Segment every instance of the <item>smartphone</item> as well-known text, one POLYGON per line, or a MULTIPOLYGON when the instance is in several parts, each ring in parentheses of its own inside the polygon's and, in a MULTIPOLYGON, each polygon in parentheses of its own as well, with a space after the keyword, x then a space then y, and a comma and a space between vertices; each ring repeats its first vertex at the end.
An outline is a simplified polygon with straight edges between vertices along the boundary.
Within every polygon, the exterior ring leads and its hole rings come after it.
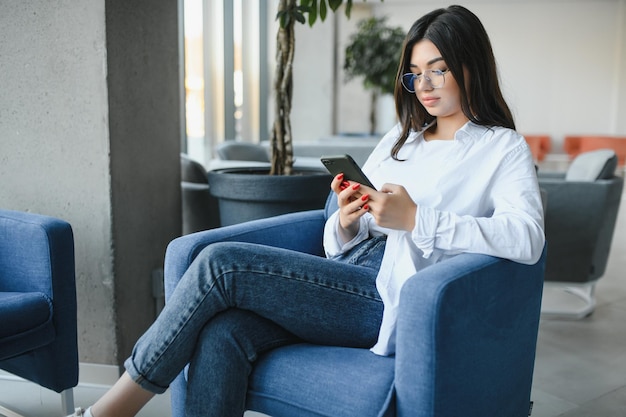
POLYGON ((359 166, 350 155, 335 155, 331 156, 322 156, 321 161, 329 172, 334 176, 338 175, 340 173, 344 173, 344 179, 356 182, 374 189, 376 189, 374 186, 363 172, 359 166))

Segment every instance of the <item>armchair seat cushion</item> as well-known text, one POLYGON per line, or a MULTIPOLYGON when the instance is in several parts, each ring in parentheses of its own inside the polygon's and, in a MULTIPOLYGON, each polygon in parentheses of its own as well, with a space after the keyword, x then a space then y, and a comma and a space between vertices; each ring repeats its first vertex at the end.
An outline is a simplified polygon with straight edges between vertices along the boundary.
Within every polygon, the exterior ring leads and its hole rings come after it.
POLYGON ((258 360, 251 377, 247 400, 249 408, 277 416, 319 417, 324 416, 361 417, 378 416, 380 411, 386 409, 392 391, 394 375, 394 358, 378 356, 365 349, 335 347, 306 344, 298 344, 271 350, 258 360))
POLYGON ((2 292, 0 296, 0 341, 0 360, 7 359, 46 345, 52 342, 55 337, 55 332, 52 317, 52 302, 45 294, 37 292, 2 292), (14 313, 19 310, 19 314, 14 313))
POLYGON ((39 327, 44 325, 50 321, 52 316, 52 306, 51 301, 45 294, 37 292, 19 293, 21 292, 2 292, 0 295, 0 324, 0 345, 2 345, 2 338, 17 335, 39 327), (21 313, 15 314, 16 310, 21 313))

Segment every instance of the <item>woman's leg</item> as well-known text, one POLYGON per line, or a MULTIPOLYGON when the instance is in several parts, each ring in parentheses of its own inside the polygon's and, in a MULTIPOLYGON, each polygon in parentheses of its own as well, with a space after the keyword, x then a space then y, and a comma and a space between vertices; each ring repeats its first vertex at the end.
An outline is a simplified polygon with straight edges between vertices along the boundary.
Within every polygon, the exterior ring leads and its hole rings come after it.
POLYGON ((187 390, 185 412, 186 417, 209 417, 242 416, 245 410, 246 397, 249 376, 259 355, 265 351, 300 341, 296 337, 273 322, 250 311, 235 309, 230 309, 215 316, 203 329, 199 337, 197 346, 189 365, 187 377, 187 390))
POLYGON ((335 262, 311 255, 259 245, 243 243, 216 243, 205 248, 185 273, 160 316, 136 344, 131 357, 126 362, 126 368, 135 381, 150 391, 158 393, 164 391, 170 383, 191 358, 201 330, 216 314, 229 308, 249 310, 276 323, 301 339, 320 344, 368 347, 375 343, 382 314, 382 305, 375 285, 376 269, 335 262))
POLYGON ((131 379, 128 373, 125 372, 109 391, 108 391, 89 409, 93 417, 128 417, 135 416, 143 407, 155 394, 144 389, 131 379))
MULTIPOLYGON (((299 338, 315 343, 359 347, 369 347, 375 343, 382 315, 382 304, 375 285, 376 269, 332 261, 311 255, 259 245, 243 243, 216 243, 205 248, 192 264, 181 280, 159 317, 139 340, 125 365, 130 378, 145 390, 154 393, 163 393, 175 377, 192 358, 200 333, 208 322, 219 313, 230 308, 249 310, 276 323, 299 338)), ((109 417, 108 411, 99 402, 94 405, 95 417, 109 417)), ((128 388, 125 377, 119 381, 125 392, 136 391, 136 387, 128 388)))

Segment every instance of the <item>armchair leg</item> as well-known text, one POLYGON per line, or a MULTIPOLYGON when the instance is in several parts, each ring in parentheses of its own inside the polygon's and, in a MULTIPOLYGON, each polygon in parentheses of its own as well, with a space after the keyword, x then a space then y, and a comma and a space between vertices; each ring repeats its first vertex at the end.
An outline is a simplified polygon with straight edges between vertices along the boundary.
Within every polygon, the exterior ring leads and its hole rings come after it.
POLYGON ((5 406, 0 405, 0 416, 11 417, 24 417, 24 416, 6 408, 5 406))
MULTIPOLYGON (((70 415, 75 412, 74 405, 73 389, 70 388, 61 392, 62 415, 70 415)), ((18 413, 7 408, 0 404, 0 416, 9 417, 25 417, 18 413)))
POLYGON ((68 389, 61 392, 61 398, 62 408, 64 415, 70 415, 75 412, 74 403, 73 388, 68 389))
MULTIPOLYGON (((583 306, 576 308, 551 307, 544 296, 544 302, 542 306, 541 313, 543 317, 564 318, 579 320, 592 314, 596 307, 595 290, 596 281, 588 283, 580 284, 573 284, 569 283, 557 284, 560 289, 567 294, 574 296, 574 301, 583 302, 583 306)), ((545 288, 550 284, 546 282, 545 288)))

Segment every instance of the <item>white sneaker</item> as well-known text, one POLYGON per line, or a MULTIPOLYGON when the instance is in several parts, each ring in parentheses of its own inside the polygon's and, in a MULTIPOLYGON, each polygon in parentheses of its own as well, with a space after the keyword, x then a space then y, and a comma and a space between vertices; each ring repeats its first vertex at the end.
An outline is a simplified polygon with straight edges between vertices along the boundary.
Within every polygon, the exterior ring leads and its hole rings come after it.
POLYGON ((89 408, 85 410, 85 409, 78 407, 80 408, 76 408, 74 414, 66 416, 69 417, 93 417, 93 416, 89 408))

